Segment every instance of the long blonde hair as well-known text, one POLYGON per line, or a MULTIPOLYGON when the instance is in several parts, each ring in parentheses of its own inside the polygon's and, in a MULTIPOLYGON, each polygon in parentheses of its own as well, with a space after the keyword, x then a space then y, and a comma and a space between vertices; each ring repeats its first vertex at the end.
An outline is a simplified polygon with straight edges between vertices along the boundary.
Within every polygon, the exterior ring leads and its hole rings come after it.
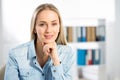
POLYGON ((55 40, 57 44, 59 44, 66 45, 67 43, 64 33, 62 22, 60 14, 57 8, 52 4, 44 3, 46 4, 42 4, 38 6, 34 12, 31 22, 31 40, 34 40, 32 39, 36 40, 37 36, 35 32, 34 34, 35 24, 36 26, 36 20, 38 13, 42 12, 43 10, 48 9, 53 11, 57 13, 59 20, 60 25, 60 29, 58 30, 60 30, 58 36, 56 40, 55 40))

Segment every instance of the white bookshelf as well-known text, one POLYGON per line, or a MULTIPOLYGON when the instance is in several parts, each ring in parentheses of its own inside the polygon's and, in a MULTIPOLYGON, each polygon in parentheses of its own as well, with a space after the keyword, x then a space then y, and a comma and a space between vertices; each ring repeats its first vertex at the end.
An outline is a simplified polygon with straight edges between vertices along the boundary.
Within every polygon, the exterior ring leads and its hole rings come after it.
POLYGON ((75 48, 86 49, 99 49, 99 44, 96 42, 76 42, 72 43, 68 43, 68 45, 75 48))
MULTIPOLYGON (((81 73, 83 77, 83 79, 81 78, 78 80, 106 80, 105 77, 105 72, 106 74, 105 70, 106 72, 105 65, 106 62, 105 61, 106 51, 105 53, 106 47, 105 48, 106 44, 105 42, 107 41, 103 40, 105 41, 95 41, 85 42, 87 41, 83 42, 79 41, 81 42, 72 41, 74 42, 69 42, 68 45, 72 47, 75 51, 75 53, 77 53, 77 49, 84 49, 88 50, 89 49, 94 49, 92 50, 97 49, 101 49, 102 51, 100 57, 101 57, 100 64, 94 65, 95 64, 91 65, 84 65, 78 66, 77 64, 77 68, 80 69, 82 69, 82 73, 81 73)), ((105 28, 105 20, 103 19, 85 18, 78 19, 80 18, 74 19, 75 18, 71 19, 63 19, 65 20, 64 23, 65 28, 70 27, 97 27, 104 26, 105 28)), ((73 38, 75 38, 75 35, 73 35, 73 38)), ((105 34, 105 29, 104 32, 105 34)), ((79 34, 78 32, 77 34, 79 34)), ((78 76, 77 74, 76 76, 78 76)), ((77 56, 76 57, 77 59, 77 56)))

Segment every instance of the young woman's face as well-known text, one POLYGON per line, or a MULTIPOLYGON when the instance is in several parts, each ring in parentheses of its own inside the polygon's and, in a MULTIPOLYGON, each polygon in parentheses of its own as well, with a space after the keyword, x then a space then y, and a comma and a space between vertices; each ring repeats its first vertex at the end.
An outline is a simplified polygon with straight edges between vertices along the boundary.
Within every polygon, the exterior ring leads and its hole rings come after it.
POLYGON ((35 32, 37 35, 37 39, 39 42, 50 43, 55 41, 58 35, 59 31, 60 24, 59 23, 59 19, 57 13, 53 12, 55 11, 48 10, 44 10, 38 14, 35 27, 35 32))

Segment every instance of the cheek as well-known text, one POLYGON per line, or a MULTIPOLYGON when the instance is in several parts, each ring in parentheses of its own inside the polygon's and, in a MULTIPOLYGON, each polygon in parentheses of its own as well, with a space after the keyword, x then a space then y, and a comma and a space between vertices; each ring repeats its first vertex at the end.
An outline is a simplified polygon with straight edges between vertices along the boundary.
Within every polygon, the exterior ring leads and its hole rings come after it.
POLYGON ((43 30, 37 30, 36 32, 38 37, 41 37, 43 34, 43 30))
POLYGON ((60 29, 58 28, 55 29, 56 33, 59 33, 60 29))
POLYGON ((59 29, 56 29, 56 33, 60 32, 59 31, 59 29))
POLYGON ((58 28, 56 31, 56 38, 57 38, 60 31, 59 30, 58 28))
POLYGON ((57 29, 54 31, 57 36, 59 32, 59 29, 57 29))

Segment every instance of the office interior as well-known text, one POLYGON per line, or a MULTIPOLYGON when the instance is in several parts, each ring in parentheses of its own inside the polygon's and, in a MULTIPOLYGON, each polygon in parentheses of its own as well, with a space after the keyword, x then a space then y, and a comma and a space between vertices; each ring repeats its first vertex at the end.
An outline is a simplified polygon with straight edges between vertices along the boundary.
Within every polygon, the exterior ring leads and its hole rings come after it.
POLYGON ((120 38, 119 36, 120 32, 120 0, 58 0, 18 0, 0 0, 0 68, 6 64, 8 58, 8 54, 10 49, 13 48, 18 45, 26 42, 29 41, 30 37, 30 22, 32 14, 34 10, 39 4, 46 3, 51 3, 57 6, 61 14, 63 21, 63 25, 65 21, 69 19, 75 19, 79 20, 79 18, 104 18, 106 21, 106 41, 105 45, 106 51, 105 58, 106 62, 105 66, 106 68, 105 77, 106 75, 106 80, 120 80, 120 38))

